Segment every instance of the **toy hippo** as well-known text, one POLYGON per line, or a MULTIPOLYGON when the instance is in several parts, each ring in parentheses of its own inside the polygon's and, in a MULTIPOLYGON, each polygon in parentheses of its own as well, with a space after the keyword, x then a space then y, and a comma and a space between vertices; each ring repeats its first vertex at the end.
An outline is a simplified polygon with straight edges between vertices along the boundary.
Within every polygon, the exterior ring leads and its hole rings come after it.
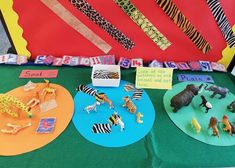
POLYGON ((234 113, 235 113, 235 99, 234 101, 230 103, 227 107, 227 109, 234 113))
POLYGON ((202 88, 203 84, 202 84, 199 86, 197 86, 193 84, 188 84, 190 85, 187 85, 185 89, 176 95, 171 99, 171 107, 174 107, 173 112, 177 112, 180 108, 184 106, 188 106, 191 102, 195 95, 198 95, 199 90, 202 88))
POLYGON ((219 100, 220 99, 225 98, 227 93, 230 91, 226 88, 217 86, 218 85, 211 85, 209 88, 207 83, 204 88, 204 89, 208 91, 212 91, 214 93, 209 97, 214 98, 218 93, 220 96, 219 100))

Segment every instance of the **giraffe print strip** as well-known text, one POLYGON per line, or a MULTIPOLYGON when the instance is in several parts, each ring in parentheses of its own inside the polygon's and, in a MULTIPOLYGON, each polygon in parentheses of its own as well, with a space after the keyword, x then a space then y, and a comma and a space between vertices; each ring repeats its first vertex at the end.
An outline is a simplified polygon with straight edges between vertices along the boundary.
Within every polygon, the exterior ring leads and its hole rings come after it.
POLYGON ((156 2, 163 10, 173 21, 191 40, 204 54, 208 52, 211 48, 209 44, 196 29, 190 22, 181 12, 174 3, 170 0, 156 0, 156 2))
POLYGON ((85 25, 73 15, 64 7, 56 0, 41 0, 41 2, 47 6, 50 9, 59 17, 65 22, 69 25, 75 30, 82 35, 91 42, 97 47, 105 53, 108 53, 111 49, 112 47, 102 39, 85 25))
POLYGON ((171 44, 165 36, 157 30, 157 29, 142 13, 128 0, 115 0, 115 1, 120 8, 138 25, 153 42, 163 50, 167 49, 171 44))
POLYGON ((129 50, 133 47, 134 47, 134 42, 132 41, 119 30, 103 17, 88 3, 87 4, 86 0, 70 0, 72 5, 73 5, 89 18, 95 23, 103 29, 116 40, 126 49, 129 50))

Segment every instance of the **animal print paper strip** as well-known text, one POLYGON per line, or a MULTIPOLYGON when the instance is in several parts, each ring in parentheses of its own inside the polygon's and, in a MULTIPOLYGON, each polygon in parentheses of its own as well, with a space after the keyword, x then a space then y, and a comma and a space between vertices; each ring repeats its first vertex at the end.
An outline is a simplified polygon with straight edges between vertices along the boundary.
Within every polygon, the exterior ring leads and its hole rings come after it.
POLYGON ((235 35, 234 35, 230 25, 222 8, 219 1, 217 0, 207 0, 207 3, 220 29, 226 41, 230 47, 231 47, 235 46, 235 35))
POLYGON ((78 9, 84 14, 88 17, 95 23, 101 27, 103 29, 116 40, 126 49, 129 50, 133 47, 134 47, 134 42, 132 41, 119 30, 103 17, 88 3, 87 4, 86 0, 70 0, 72 5, 73 5, 78 9))
POLYGON ((205 40, 202 36, 190 22, 181 12, 174 3, 170 0, 156 0, 156 2, 163 10, 173 21, 191 40, 203 53, 207 53, 211 48, 210 44, 205 40))
POLYGON ((145 33, 148 37, 152 39, 154 43, 160 47, 160 49, 164 50, 170 46, 171 44, 165 36, 157 30, 151 22, 150 24, 150 21, 128 0, 115 0, 115 1, 122 10, 138 25, 145 33))
POLYGON ((50 9, 59 17, 65 22, 69 25, 75 30, 82 35, 91 42, 97 47, 105 53, 108 53, 111 49, 112 47, 108 44, 96 34, 85 25, 79 20, 74 16, 65 8, 56 0, 41 0, 41 2, 47 6, 50 9))

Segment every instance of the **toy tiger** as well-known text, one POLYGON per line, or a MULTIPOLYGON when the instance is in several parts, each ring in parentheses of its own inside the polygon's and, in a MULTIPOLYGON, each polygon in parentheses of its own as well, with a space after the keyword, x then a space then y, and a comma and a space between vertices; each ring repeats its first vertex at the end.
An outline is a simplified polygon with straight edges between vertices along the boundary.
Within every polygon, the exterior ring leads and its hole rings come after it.
POLYGON ((129 112, 131 112, 133 115, 135 113, 137 109, 136 108, 136 107, 129 97, 127 96, 126 95, 123 99, 125 103, 124 102, 123 107, 127 107, 129 112))
POLYGON ((18 117, 18 113, 11 111, 11 106, 14 106, 28 114, 29 118, 31 118, 32 117, 31 108, 16 98, 10 95, 6 94, 0 94, 0 109, 2 113, 7 113, 13 117, 18 117))

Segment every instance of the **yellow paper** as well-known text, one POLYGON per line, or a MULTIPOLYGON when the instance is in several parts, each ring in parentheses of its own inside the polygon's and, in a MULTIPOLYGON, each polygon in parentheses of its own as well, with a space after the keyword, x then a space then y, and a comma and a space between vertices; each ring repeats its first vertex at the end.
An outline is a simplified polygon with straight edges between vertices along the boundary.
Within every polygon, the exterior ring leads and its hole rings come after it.
MULTIPOLYGON (((222 59, 218 61, 220 63, 224 65, 225 65, 225 66, 227 69, 229 65, 232 60, 234 55, 235 55, 235 46, 231 48, 228 46, 222 51, 222 59)), ((235 35, 235 24, 232 29, 235 35)))
POLYGON ((171 89, 172 87, 172 86, 173 68, 157 68, 143 67, 139 67, 137 68, 136 77, 136 82, 135 84, 136 88, 141 88, 158 89, 171 89))

